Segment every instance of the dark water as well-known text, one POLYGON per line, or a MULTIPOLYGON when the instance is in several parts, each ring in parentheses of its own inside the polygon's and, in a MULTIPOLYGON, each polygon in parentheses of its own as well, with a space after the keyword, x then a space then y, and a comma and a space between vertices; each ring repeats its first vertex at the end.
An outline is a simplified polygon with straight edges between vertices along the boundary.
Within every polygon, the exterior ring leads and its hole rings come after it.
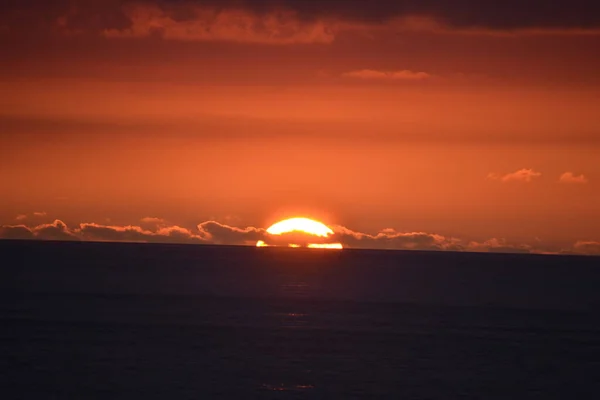
POLYGON ((269 398, 276 399, 331 398, 454 399, 600 399, 600 258, 412 252, 334 251, 187 246, 30 242, 0 242, 0 394, 6 399, 84 399, 95 398, 142 399, 269 398))

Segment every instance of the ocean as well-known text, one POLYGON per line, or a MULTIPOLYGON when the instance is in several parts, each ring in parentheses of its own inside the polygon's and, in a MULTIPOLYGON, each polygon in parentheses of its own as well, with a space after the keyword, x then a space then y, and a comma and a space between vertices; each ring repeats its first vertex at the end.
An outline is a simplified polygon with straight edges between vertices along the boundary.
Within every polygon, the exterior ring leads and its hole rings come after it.
POLYGON ((600 261, 598 257, 405 251, 325 250, 180 245, 15 241, 0 241, 0 391, 3 399, 358 399, 600 399, 600 261))

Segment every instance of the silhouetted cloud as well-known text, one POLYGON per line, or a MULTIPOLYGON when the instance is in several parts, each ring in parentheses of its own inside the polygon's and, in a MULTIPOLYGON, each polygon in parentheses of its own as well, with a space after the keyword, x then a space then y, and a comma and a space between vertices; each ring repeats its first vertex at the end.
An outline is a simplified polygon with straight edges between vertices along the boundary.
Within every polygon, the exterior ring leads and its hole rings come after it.
POLYGON ((47 215, 47 213, 45 212, 33 212, 33 215, 37 217, 43 217, 47 215))
POLYGON ((398 232, 392 229, 385 229, 374 235, 353 231, 342 226, 336 226, 332 227, 335 233, 333 240, 342 243, 344 247, 355 248, 395 249, 434 250, 462 250, 458 240, 453 238, 448 238, 441 235, 421 232, 410 232, 408 233, 398 232))
POLYGON ((474 252, 485 252, 508 253, 524 253, 541 252, 535 250, 531 245, 523 244, 510 244, 504 239, 493 238, 482 242, 478 242, 472 241, 466 246, 466 250, 474 252))
POLYGON ((137 242, 176 243, 205 243, 205 241, 201 236, 194 234, 191 230, 177 226, 163 227, 156 230, 147 230, 137 226, 116 226, 104 225, 93 223, 82 223, 75 231, 77 235, 84 240, 95 241, 114 241, 137 242))
POLYGON ((589 255, 600 255, 600 241, 577 241, 573 247, 575 252, 577 253, 589 255))
POLYGON ((28 239, 51 240, 78 240, 78 237, 72 232, 69 229, 65 223, 59 220, 55 220, 53 223, 43 224, 33 227, 28 227, 24 225, 5 225, 0 227, 0 238, 9 239, 28 239))
POLYGON ((214 221, 206 221, 197 226, 201 236, 205 240, 215 244, 248 245, 255 245, 258 240, 265 240, 265 230, 261 228, 250 227, 244 228, 237 228, 214 221))
POLYGON ((571 172, 566 172, 562 174, 561 174, 559 178, 559 182, 561 183, 572 184, 584 184, 588 183, 588 180, 583 174, 579 175, 575 175, 571 172))
MULTIPOLYGON (((459 238, 424 232, 400 232, 390 228, 382 230, 375 234, 358 232, 339 225, 330 226, 335 233, 326 238, 320 238, 296 232, 279 235, 269 235, 265 229, 253 227, 240 228, 213 221, 207 221, 197 225, 197 231, 175 225, 171 226, 155 225, 152 230, 133 225, 120 226, 91 223, 82 223, 71 229, 63 221, 56 220, 52 223, 30 227, 22 224, 0 226, 0 239, 45 240, 69 240, 127 242, 209 244, 255 246, 259 240, 271 245, 287 246, 292 243, 301 245, 341 243, 346 248, 453 251, 527 253, 554 254, 561 250, 546 246, 537 238, 534 244, 508 242, 504 239, 494 238, 480 242, 474 241, 467 242, 459 238)), ((600 254, 600 241, 579 241, 573 245, 563 249, 562 253, 593 255, 600 254)))
POLYGON ((69 229, 65 223, 59 220, 56 220, 52 223, 39 225, 33 229, 37 237, 42 238, 46 240, 78 240, 77 236, 72 233, 69 229))
POLYGON ((504 182, 523 182, 528 183, 535 179, 540 177, 542 174, 532 169, 528 169, 524 168, 519 170, 515 172, 502 175, 496 173, 492 173, 488 174, 487 179, 492 180, 498 180, 504 182))
POLYGON ((21 221, 27 219, 27 215, 25 214, 20 214, 15 217, 16 220, 21 221))
POLYGON ((36 237, 34 233, 31 229, 24 225, 5 225, 0 228, 0 238, 5 239, 35 239, 36 237))
POLYGON ((139 226, 121 226, 105 225, 94 223, 83 223, 75 228, 69 228, 63 221, 56 220, 52 223, 30 227, 23 225, 8 225, 0 226, 0 238, 9 239, 67 240, 105 241, 126 242, 201 243, 206 243, 205 239, 188 229, 177 226, 163 227, 153 230, 146 230, 139 226))
POLYGON ((342 77, 369 80, 412 80, 410 81, 429 79, 431 75, 424 72, 416 72, 408 70, 388 71, 384 71, 365 69, 363 70, 351 71, 342 74, 342 77))

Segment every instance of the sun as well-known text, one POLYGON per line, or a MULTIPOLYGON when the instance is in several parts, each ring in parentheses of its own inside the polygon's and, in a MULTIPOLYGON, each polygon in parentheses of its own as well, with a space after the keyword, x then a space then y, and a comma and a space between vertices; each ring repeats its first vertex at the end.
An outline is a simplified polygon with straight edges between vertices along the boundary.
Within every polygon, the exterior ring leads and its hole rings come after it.
POLYGON ((289 232, 302 232, 321 237, 326 237, 333 234, 333 231, 323 223, 307 218, 292 218, 280 221, 274 224, 267 229, 267 233, 274 235, 278 235, 289 232))
MULTIPOLYGON (((280 221, 270 226, 266 231, 267 234, 277 237, 287 234, 300 234, 300 236, 308 237, 313 236, 320 239, 327 238, 334 234, 333 230, 321 222, 312 219, 301 217, 296 217, 280 221)), ((319 239, 319 243, 306 243, 304 246, 296 243, 288 243, 287 247, 302 247, 328 249, 343 249, 342 243, 327 243, 319 239)), ((259 240, 256 245, 258 247, 267 247, 273 245, 267 244, 264 240, 259 240)))

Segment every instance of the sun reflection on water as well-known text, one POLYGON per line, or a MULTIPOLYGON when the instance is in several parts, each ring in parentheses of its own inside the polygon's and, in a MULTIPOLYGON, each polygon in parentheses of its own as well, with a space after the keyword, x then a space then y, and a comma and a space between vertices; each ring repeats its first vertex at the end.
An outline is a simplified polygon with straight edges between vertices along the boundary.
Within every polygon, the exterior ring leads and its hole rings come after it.
POLYGON ((313 389, 316 387, 311 384, 303 384, 287 385, 283 383, 277 384, 265 384, 267 383, 261 385, 264 390, 275 391, 303 391, 313 389))

